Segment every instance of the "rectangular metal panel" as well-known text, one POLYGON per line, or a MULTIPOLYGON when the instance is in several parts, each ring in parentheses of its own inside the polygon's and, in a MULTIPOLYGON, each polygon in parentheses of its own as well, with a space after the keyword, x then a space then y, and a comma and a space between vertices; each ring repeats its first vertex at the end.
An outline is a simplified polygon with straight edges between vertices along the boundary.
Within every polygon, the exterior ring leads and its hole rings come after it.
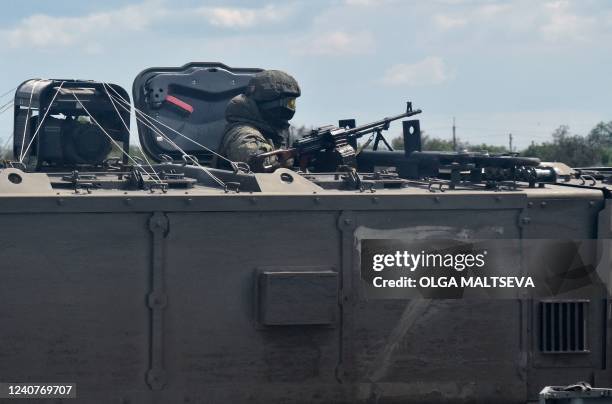
POLYGON ((258 276, 258 308, 259 322, 263 325, 329 325, 335 323, 338 304, 338 280, 337 273, 330 270, 326 271, 280 271, 262 270, 258 276))
POLYGON ((166 256, 165 284, 168 297, 168 307, 164 314, 164 348, 169 389, 184 391, 198 391, 202 395, 217 389, 223 390, 224 402, 244 402, 249 391, 248 387, 232 392, 242 396, 226 400, 230 395, 224 385, 231 379, 233 384, 257 385, 257 389, 276 390, 286 392, 290 385, 325 383, 337 384, 335 377, 339 354, 339 327, 301 326, 264 327, 257 322, 255 276, 259 268, 339 268, 337 219, 336 212, 213 212, 179 213, 168 213, 169 223, 166 256))
POLYGON ((77 383, 80 395, 88 402, 120 402, 123 393, 140 391, 146 393, 147 388, 144 379, 148 357, 148 311, 145 302, 149 281, 149 232, 147 228, 148 214, 48 214, 12 215, 0 214, 0 228, 13 230, 0 234, 0 249, 2 256, 0 267, 0 381, 37 382, 67 381, 77 383), (92 397, 98 393, 106 395, 104 399, 96 400, 92 397))

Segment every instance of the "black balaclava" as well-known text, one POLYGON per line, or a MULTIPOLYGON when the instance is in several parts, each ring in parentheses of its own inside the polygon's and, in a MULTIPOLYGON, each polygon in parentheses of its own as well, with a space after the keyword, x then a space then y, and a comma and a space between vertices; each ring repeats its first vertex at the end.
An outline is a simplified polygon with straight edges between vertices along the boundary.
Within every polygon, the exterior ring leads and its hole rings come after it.
POLYGON ((284 72, 276 70, 265 70, 254 75, 248 85, 246 95, 252 98, 256 103, 263 118, 273 126, 281 130, 289 127, 288 121, 292 118, 295 113, 295 99, 300 96, 301 92, 297 81, 291 76, 284 72))

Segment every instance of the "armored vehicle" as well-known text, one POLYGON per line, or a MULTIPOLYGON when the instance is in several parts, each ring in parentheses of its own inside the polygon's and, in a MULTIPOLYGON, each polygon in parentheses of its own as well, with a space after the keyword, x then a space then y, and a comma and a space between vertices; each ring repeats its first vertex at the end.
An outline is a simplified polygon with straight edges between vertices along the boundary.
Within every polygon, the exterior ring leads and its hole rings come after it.
POLYGON ((541 388, 585 381, 598 388, 612 385, 612 336, 606 272, 611 266, 612 206, 609 169, 573 169, 513 155, 492 156, 486 153, 435 153, 420 151, 420 124, 415 118, 402 121, 405 151, 379 150, 391 121, 419 113, 409 104, 404 114, 361 126, 350 120, 317 130, 295 145, 310 156, 306 166, 253 174, 245 164, 230 164, 230 170, 213 167, 224 126, 224 108, 230 98, 242 92, 256 69, 231 68, 219 63, 190 63, 180 68, 148 68, 134 80, 133 106, 125 89, 107 83, 73 80, 27 80, 15 92, 14 158, 0 168, 0 248, 0 383, 75 383, 76 399, 50 398, 39 402, 125 403, 355 403, 523 403, 537 400, 541 388), (600 266, 598 282, 548 295, 519 294, 508 299, 480 295, 411 297, 370 294, 364 274, 364 244, 369 240, 388 240, 425 245, 443 240, 513 242, 516 248, 498 249, 498 261, 521 272, 529 260, 570 264, 576 250, 600 266), (136 116, 143 157, 129 155, 130 112, 136 116), (376 146, 365 148, 356 138, 368 134, 376 146), (548 248, 529 248, 546 239, 548 248))

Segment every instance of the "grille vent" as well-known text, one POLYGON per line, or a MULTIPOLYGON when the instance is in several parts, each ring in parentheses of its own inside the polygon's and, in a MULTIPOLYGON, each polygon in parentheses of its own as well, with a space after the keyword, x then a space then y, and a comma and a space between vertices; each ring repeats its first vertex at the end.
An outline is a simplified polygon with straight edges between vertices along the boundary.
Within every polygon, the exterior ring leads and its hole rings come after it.
POLYGON ((588 316, 588 300, 540 302, 540 351, 544 353, 584 353, 589 352, 587 344, 588 316))

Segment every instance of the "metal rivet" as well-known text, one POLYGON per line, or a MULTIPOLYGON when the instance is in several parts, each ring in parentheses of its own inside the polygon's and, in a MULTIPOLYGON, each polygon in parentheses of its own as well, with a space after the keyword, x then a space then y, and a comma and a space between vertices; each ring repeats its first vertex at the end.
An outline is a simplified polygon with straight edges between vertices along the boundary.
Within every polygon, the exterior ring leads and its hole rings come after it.
POLYGON ((254 205, 257 204, 257 199, 252 197, 250 198, 249 199, 250 203, 254 205))
POLYGON ((320 204, 321 200, 320 197, 315 197, 314 199, 314 203, 316 204, 320 204))
POLYGON ((372 200, 372 202, 376 204, 380 202, 378 201, 380 201, 378 197, 373 197, 372 200))
POLYGON ((533 202, 528 202, 527 206, 530 207, 534 206, 533 205, 533 202))
POLYGON ((589 205, 591 206, 595 206, 595 202, 593 201, 589 201, 589 205))
POLYGON ((526 225, 530 223, 531 221, 532 220, 528 217, 523 217, 521 220, 522 223, 526 225))
POLYGON ((185 200, 185 204, 190 205, 192 204, 193 200, 192 198, 188 198, 185 200))
POLYGON ((434 201, 437 203, 440 203, 440 198, 438 197, 434 197, 434 201))
POLYGON ((126 198, 125 200, 125 204, 128 205, 132 205, 132 200, 130 198, 126 198))
POLYGON ((64 204, 64 200, 60 198, 60 199, 57 200, 57 204, 61 206, 62 205, 64 204))
POLYGON ((346 225, 350 225, 352 222, 353 221, 349 218, 345 218, 344 221, 344 222, 346 225))
POLYGON ((547 202, 543 201, 540 203, 541 208, 542 207, 543 208, 547 206, 547 202))

